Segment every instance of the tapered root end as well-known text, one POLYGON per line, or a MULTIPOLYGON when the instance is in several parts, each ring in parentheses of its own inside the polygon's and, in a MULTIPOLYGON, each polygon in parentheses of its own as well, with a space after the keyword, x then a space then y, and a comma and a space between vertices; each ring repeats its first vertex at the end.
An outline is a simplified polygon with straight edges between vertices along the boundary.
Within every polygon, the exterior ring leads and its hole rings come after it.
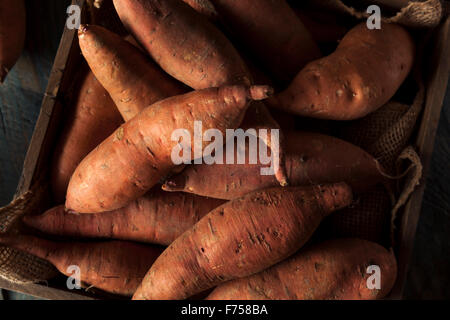
POLYGON ((82 24, 84 25, 80 25, 80 27, 78 31, 78 36, 81 38, 87 33, 89 29, 89 25, 85 24, 87 25, 82 24))
POLYGON ((274 94, 274 90, 272 87, 265 85, 258 85, 256 86, 252 86, 249 88, 249 92, 248 94, 250 99, 253 100, 257 101, 266 99, 274 94))
POLYGON ((144 295, 141 294, 140 289, 139 287, 133 296, 132 295, 132 300, 141 301, 147 300, 144 295))
POLYGON ((279 170, 275 175, 277 180, 282 187, 285 187, 289 186, 289 182, 288 181, 285 172, 279 170))
POLYGON ((104 0, 95 0, 94 3, 94 7, 98 9, 100 9, 102 5, 104 0))
POLYGON ((322 194, 323 199, 325 203, 327 213, 331 213, 331 212, 343 209, 347 207, 352 204, 353 200, 353 193, 351 188, 348 184, 344 183, 337 183, 328 185, 318 186, 319 190, 322 194))

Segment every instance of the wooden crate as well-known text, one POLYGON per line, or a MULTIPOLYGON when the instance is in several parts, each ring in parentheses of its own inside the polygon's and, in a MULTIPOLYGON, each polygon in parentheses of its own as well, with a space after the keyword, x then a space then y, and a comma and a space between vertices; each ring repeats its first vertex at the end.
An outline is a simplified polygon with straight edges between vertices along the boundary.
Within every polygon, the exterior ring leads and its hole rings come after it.
MULTIPOLYGON (((432 53, 431 64, 426 85, 427 96, 423 113, 420 120, 420 125, 413 144, 421 158, 424 169, 424 175, 420 185, 414 192, 402 211, 400 225, 397 236, 399 240, 396 250, 399 265, 397 282, 390 296, 393 300, 402 298, 409 263, 413 247, 416 229, 421 210, 422 199, 425 187, 425 180, 430 163, 439 119, 447 85, 450 63, 450 17, 436 29, 435 36, 429 49, 432 53)), ((48 174, 46 169, 51 158, 53 150, 60 128, 64 104, 73 75, 80 62, 81 57, 75 30, 65 28, 42 104, 41 110, 26 158, 23 171, 17 191, 17 196, 28 192, 32 186, 48 174)), ((81 291, 71 291, 64 288, 62 279, 49 282, 49 284, 14 284, 0 279, 0 287, 47 299, 70 299, 75 300, 104 298, 109 296, 81 291)), ((73 4, 86 8, 85 0, 73 0, 73 4)), ((49 208, 53 205, 47 199, 43 206, 49 208)), ((88 19, 87 15, 83 19, 88 19)))

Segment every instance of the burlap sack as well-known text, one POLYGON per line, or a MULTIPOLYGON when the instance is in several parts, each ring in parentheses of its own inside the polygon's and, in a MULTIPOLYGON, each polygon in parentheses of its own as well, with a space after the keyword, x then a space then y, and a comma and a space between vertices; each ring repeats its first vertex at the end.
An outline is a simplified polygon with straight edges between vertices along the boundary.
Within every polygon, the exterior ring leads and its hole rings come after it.
POLYGON ((391 221, 389 213, 392 207, 391 201, 389 195, 386 190, 382 185, 378 185, 372 190, 360 195, 355 195, 355 202, 349 207, 332 214, 323 222, 321 233, 323 238, 355 237, 364 239, 378 243, 387 247, 391 245, 390 226, 391 221))
POLYGON ((351 208, 346 209, 330 218, 327 227, 332 235, 339 237, 357 237, 377 242, 386 246, 393 245, 394 238, 395 220, 398 210, 405 204, 417 185, 422 175, 422 167, 419 158, 414 150, 409 144, 424 103, 424 89, 422 85, 411 106, 395 102, 390 102, 374 113, 364 118, 342 126, 340 137, 357 145, 374 156, 389 174, 388 178, 393 183, 387 186, 378 186, 369 192, 359 195, 357 203, 351 208))
POLYGON ((341 137, 365 150, 375 157, 383 167, 393 176, 398 175, 396 164, 397 159, 401 153, 407 146, 415 127, 423 106, 425 95, 425 88, 420 84, 419 89, 412 105, 408 105, 393 101, 390 102, 375 112, 364 118, 353 122, 341 128, 341 137))
POLYGON ((388 187, 380 185, 368 192, 357 196, 357 201, 353 206, 330 216, 324 223, 324 227, 330 237, 357 237, 376 242, 386 246, 393 245, 393 235, 395 223, 395 218, 399 209, 404 205, 414 190, 421 176, 422 171, 420 161, 413 148, 408 146, 424 103, 425 89, 420 85, 412 106, 392 101, 367 117, 341 125, 339 129, 339 137, 360 147, 373 155, 388 173, 388 178, 392 183, 388 187))
MULTIPOLYGON (((429 28, 436 27, 442 19, 443 11, 443 6, 440 0, 428 0, 424 1, 411 1, 403 8, 398 12, 390 16, 383 15, 383 21, 388 22, 398 23, 410 28, 429 28)), ((352 1, 330 0, 322 0, 318 1, 314 0, 307 0, 313 6, 318 6, 337 12, 350 15, 360 19, 364 19, 370 16, 365 11, 356 9, 350 5, 352 1)), ((369 1, 357 1, 360 3, 368 5, 373 4, 369 1)), ((382 14, 387 11, 382 10, 382 14)))
MULTIPOLYGON (((0 277, 15 283, 36 282, 53 278, 57 273, 56 269, 49 263, 37 257, 9 248, 0 246, 0 277)), ((8 206, 0 209, 0 233, 13 233, 18 232, 20 223, 20 218, 25 215, 36 211, 40 213, 41 207, 41 203, 45 196, 46 188, 42 186, 36 186, 33 191, 28 192, 15 200, 8 206)))

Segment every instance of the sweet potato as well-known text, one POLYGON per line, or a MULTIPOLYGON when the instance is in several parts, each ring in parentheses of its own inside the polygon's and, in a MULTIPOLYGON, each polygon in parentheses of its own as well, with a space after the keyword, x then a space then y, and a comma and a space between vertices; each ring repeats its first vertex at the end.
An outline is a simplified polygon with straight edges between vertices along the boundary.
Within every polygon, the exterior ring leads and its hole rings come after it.
MULTIPOLYGON (((219 130, 224 137, 226 129, 237 128, 242 121, 250 101, 266 98, 273 90, 266 86, 255 86, 251 87, 237 86, 229 86, 220 88, 210 88, 163 100, 145 109, 138 115, 123 125, 84 159, 74 173, 69 184, 66 200, 66 207, 76 212, 83 213, 93 213, 109 211, 121 208, 144 194, 177 166, 172 159, 172 151, 181 146, 181 150, 195 150, 192 142, 194 135, 194 121, 202 121, 202 134, 207 130, 213 128, 219 130), (183 129, 192 137, 187 141, 172 141, 174 130, 183 129)), ((202 142, 202 151, 210 142, 202 142)))
POLYGON ((350 120, 362 117, 374 111, 386 103, 396 92, 411 70, 415 54, 414 43, 410 35, 403 27, 393 24, 383 24, 381 29, 369 30, 365 22, 353 28, 343 39, 334 53, 324 58, 311 62, 299 73, 288 88, 267 101, 269 105, 298 115, 322 119, 341 120, 350 120))
POLYGON ((0 84, 2 83, 10 70, 18 60, 22 52, 25 43, 26 27, 26 13, 24 0, 1 0, 0 3, 0 84))
POLYGON ((245 64, 240 58, 238 52, 223 34, 202 15, 181 0, 167 0, 163 1, 151 0, 115 0, 114 5, 124 25, 162 68, 175 78, 195 89, 200 89, 237 84, 250 85, 251 81, 248 76, 248 70, 245 64))
MULTIPOLYGON (((185 84, 197 90, 212 87, 231 85, 253 85, 252 75, 244 61, 228 39, 204 16, 182 1, 178 0, 159 1, 155 0, 115 0, 114 3, 117 11, 124 25, 163 69, 168 73, 185 84)), ((279 127, 271 116, 265 105, 259 104, 249 107, 250 114, 246 116, 246 122, 259 128, 275 129, 279 127), (255 120, 254 115, 259 113, 265 115, 255 120)), ((280 165, 274 174, 281 185, 287 185, 284 163, 282 162, 284 151, 280 143, 279 153, 280 165)), ((273 142, 269 139, 264 140, 268 146, 272 148, 273 142)))
POLYGON ((378 244, 358 239, 338 239, 325 242, 300 251, 292 257, 260 273, 245 278, 234 280, 219 286, 208 296, 206 300, 371 300, 383 298, 392 290, 397 274, 397 268, 395 256, 390 252, 378 244), (369 289, 368 283, 373 284, 369 278, 374 272, 366 269, 372 265, 379 266, 381 274, 380 289, 369 289))
POLYGON ((59 204, 64 203, 67 189, 71 176, 82 159, 121 125, 123 121, 121 116, 109 95, 84 63, 80 69, 80 86, 75 88, 74 96, 65 109, 68 109, 63 131, 57 143, 52 160, 51 171, 51 186, 55 202, 59 204))
POLYGON ((261 271, 283 260, 296 252, 308 240, 323 218, 332 212, 350 204, 352 200, 351 190, 345 183, 331 185, 308 187, 281 187, 255 192, 227 203, 215 209, 173 242, 155 262, 148 272, 132 299, 184 299, 232 279, 248 276, 261 271))
POLYGON ((0 235, 0 244, 29 253, 50 262, 63 274, 67 276, 73 276, 74 270, 70 269, 71 266, 78 266, 80 273, 80 280, 86 284, 110 293, 128 296, 132 296, 146 272, 163 250, 159 247, 155 247, 123 241, 113 241, 89 243, 79 242, 55 242, 29 235, 13 235, 0 235))
POLYGON ((187 88, 177 81, 169 76, 156 64, 145 56, 140 50, 124 39, 103 27, 91 25, 82 25, 78 32, 81 51, 96 77, 108 92, 126 121, 131 119, 146 107, 166 98, 187 92, 187 88))
MULTIPOLYGON (((231 43, 208 19, 180 0, 159 1, 155 0, 115 0, 114 5, 124 25, 134 36, 161 67, 168 73, 185 84, 197 90, 212 87, 228 85, 253 85, 252 75, 247 66, 231 43)), ((265 105, 259 104, 249 107, 250 114, 246 116, 246 122, 259 128, 278 129, 278 125, 270 114, 265 105), (262 113, 264 116, 254 119, 254 114, 262 113)), ((284 163, 280 161, 280 165, 275 175, 281 185, 287 185, 284 163)), ((280 159, 283 159, 283 145, 280 144, 280 159)), ((267 138, 265 143, 270 147, 274 144, 267 138)))
POLYGON ((88 215, 73 214, 65 211, 64 206, 55 207, 40 215, 28 215, 23 218, 25 224, 47 234, 76 238, 97 238, 123 240, 168 245, 184 232, 191 227, 210 211, 223 204, 223 200, 210 199, 181 193, 170 193, 159 190, 152 190, 144 196, 134 201, 124 208, 110 212, 88 215))
POLYGON ((211 0, 217 11, 221 20, 233 33, 261 62, 279 81, 289 83, 300 70, 309 62, 321 57, 320 50, 308 31, 285 0, 257 0, 241 0, 237 1, 223 0, 211 0))
MULTIPOLYGON (((286 144, 287 148, 286 163, 288 178, 292 186, 310 185, 324 183, 331 183, 344 181, 348 183, 355 192, 362 192, 383 180, 382 168, 373 157, 358 147, 339 139, 333 137, 315 133, 299 132, 293 132, 286 133, 286 144)), ((260 163, 251 165, 247 155, 245 164, 230 164, 226 164, 224 155, 224 164, 203 165, 196 165, 186 168, 182 173, 167 180, 163 186, 165 191, 181 191, 221 199, 234 199, 253 191, 276 186, 277 182, 273 176, 261 175, 260 169, 267 166, 260 163)))

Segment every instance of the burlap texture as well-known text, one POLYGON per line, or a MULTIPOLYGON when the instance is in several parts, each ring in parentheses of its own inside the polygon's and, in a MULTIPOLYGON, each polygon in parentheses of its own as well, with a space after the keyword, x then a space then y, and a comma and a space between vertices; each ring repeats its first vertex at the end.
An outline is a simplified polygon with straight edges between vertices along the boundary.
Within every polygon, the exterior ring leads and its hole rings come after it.
POLYGON ((341 137, 365 150, 375 157, 384 168, 392 175, 398 175, 396 161, 401 152, 406 148, 408 144, 422 110, 425 96, 425 88, 420 84, 419 89, 412 105, 408 105, 392 101, 368 116, 362 119, 354 121, 347 125, 341 127, 341 137))
POLYGON ((362 194, 356 195, 354 204, 349 207, 334 213, 325 220, 322 226, 324 230, 320 232, 327 238, 344 237, 353 237, 360 238, 379 243, 385 246, 390 246, 391 242, 390 235, 390 223, 391 221, 389 213, 392 207, 391 201, 388 193, 382 185, 378 185, 372 190, 362 194))
MULTIPOLYGON (((49 279, 57 275, 56 269, 49 263, 44 260, 20 251, 5 247, 0 246, 0 277, 12 282, 19 283, 36 282, 49 279)), ((21 217, 30 213, 41 210, 41 202, 45 196, 46 188, 42 186, 37 185, 33 191, 29 191, 19 198, 15 199, 10 205, 0 209, 0 233, 14 233, 18 231, 21 217)))
MULTIPOLYGON (((398 23, 410 28, 430 28, 435 27, 440 23, 444 11, 443 6, 440 0, 428 0, 424 1, 410 1, 407 5, 394 15, 388 16, 383 16, 383 21, 394 23, 398 23)), ((314 0, 308 0, 309 3, 314 6, 318 6, 344 14, 348 14, 359 19, 364 19, 370 16, 364 11, 360 11, 348 4, 348 1, 334 0, 322 0, 318 1, 314 0)), ((370 1, 363 1, 363 3, 370 4, 370 1)))

